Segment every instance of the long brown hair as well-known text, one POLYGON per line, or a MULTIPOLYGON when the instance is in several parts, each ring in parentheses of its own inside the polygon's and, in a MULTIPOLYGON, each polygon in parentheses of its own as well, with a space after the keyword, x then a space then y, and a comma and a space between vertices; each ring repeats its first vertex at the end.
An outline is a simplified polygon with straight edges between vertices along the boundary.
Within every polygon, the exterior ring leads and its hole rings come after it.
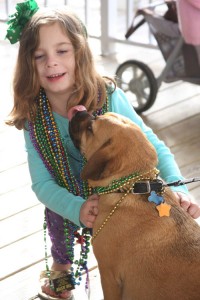
POLYGON ((36 102, 36 97, 39 93, 40 87, 36 71, 34 55, 39 43, 39 30, 41 25, 50 24, 58 22, 61 26, 70 40, 73 46, 75 54, 75 88, 68 102, 66 109, 78 104, 83 104, 90 112, 102 106, 106 98, 106 86, 111 84, 114 80, 99 75, 95 68, 92 54, 88 44, 86 28, 78 17, 68 9, 55 9, 51 10, 43 9, 35 13, 24 29, 21 36, 18 55, 13 83, 14 97, 14 105, 10 114, 10 118, 6 123, 14 126, 18 129, 24 129, 26 120, 34 121, 37 109, 36 102), (99 96, 99 102, 96 101, 99 96))

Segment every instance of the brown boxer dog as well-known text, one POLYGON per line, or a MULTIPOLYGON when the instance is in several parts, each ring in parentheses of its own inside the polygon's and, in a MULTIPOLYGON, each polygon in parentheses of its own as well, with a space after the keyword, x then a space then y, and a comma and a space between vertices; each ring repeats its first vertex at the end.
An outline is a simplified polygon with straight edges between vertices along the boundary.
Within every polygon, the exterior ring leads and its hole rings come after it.
POLYGON ((158 178, 156 169, 157 163, 157 155, 155 149, 137 125, 126 118, 114 113, 109 113, 95 118, 84 110, 75 114, 69 123, 71 137, 75 145, 87 159, 86 163, 82 172, 82 178, 88 181, 94 192, 100 194, 99 207, 99 213, 94 224, 92 241, 94 253, 98 263, 104 296, 104 300, 200 300, 200 228, 190 215, 181 208, 169 187, 165 187, 165 183, 158 178))

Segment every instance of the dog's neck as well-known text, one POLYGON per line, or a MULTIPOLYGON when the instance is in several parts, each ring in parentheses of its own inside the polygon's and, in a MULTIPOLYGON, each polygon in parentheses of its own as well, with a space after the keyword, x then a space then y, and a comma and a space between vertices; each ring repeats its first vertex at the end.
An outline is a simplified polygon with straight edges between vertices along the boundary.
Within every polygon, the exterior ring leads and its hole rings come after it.
POLYGON ((108 184, 106 186, 98 185, 93 186, 93 191, 98 194, 106 194, 115 192, 119 190, 124 191, 122 190, 127 191, 131 186, 132 188, 133 184, 139 181, 144 180, 149 180, 149 179, 153 180, 157 178, 159 171, 155 168, 153 169, 148 171, 141 174, 137 173, 133 173, 127 176, 124 176, 118 179, 113 180, 108 184))

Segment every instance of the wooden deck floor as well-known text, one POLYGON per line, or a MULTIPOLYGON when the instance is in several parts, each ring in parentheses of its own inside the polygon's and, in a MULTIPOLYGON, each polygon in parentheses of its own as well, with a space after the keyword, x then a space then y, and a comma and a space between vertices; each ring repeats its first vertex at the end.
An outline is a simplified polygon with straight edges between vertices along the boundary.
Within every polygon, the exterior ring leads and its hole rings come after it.
MULTIPOLYGON (((24 149, 23 133, 13 128, 9 128, 2 123, 10 109, 12 101, 10 90, 11 77, 17 52, 17 46, 11 46, 3 40, 0 43, 0 77, 1 81, 0 116, 1 121, 0 129, 0 220, 1 243, 0 248, 0 300, 27 300, 37 294, 39 273, 44 269, 44 248, 42 227, 43 223, 43 207, 37 200, 30 187, 30 179, 24 149)), ((162 84, 154 106, 142 116, 146 123, 151 126, 161 139, 165 141, 174 154, 184 176, 191 177, 200 176, 200 87, 182 81, 169 84, 162 84)), ((149 65, 157 76, 162 69, 164 62, 159 51, 129 46, 118 45, 117 54, 105 58, 98 56, 99 46, 97 41, 91 41, 91 45, 94 51, 98 68, 102 74, 113 75, 118 65, 129 58, 141 60, 149 65)), ((103 298, 98 270, 92 253, 89 261, 91 286, 90 300, 99 300, 103 298)), ((200 205, 200 185, 196 183, 188 186, 196 200, 200 205)), ((76 292, 76 299, 84 300, 84 289, 82 285, 76 292)))

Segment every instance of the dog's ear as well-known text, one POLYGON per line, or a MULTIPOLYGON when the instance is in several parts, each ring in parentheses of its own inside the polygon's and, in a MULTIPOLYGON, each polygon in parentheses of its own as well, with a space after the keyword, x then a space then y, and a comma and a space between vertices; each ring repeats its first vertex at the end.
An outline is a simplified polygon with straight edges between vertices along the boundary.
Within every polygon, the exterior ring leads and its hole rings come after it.
POLYGON ((98 150, 97 150, 87 162, 81 173, 81 178, 84 180, 90 179, 95 181, 96 180, 102 179, 108 176, 111 172, 111 169, 109 172, 107 169, 109 163, 111 159, 110 146, 111 140, 109 140, 98 150))

